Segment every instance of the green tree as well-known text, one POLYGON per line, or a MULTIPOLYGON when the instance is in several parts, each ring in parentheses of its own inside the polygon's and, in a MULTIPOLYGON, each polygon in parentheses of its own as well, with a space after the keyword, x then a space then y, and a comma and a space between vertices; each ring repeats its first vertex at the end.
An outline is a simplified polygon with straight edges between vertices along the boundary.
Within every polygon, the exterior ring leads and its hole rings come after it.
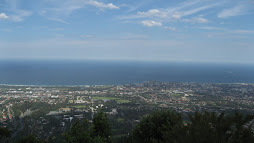
POLYGON ((200 142, 205 143, 205 142, 209 143, 224 142, 227 140, 228 136, 226 132, 229 130, 229 127, 231 123, 226 121, 224 114, 221 114, 221 115, 217 117, 215 113, 211 113, 205 112, 206 113, 195 112, 195 114, 193 115, 189 115, 190 121, 190 122, 188 125, 188 132, 189 134, 187 140, 189 142, 200 142))
POLYGON ((249 122, 254 119, 254 116, 252 115, 243 116, 243 115, 237 112, 232 116, 230 118, 230 122, 232 123, 229 131, 231 136, 230 137, 228 142, 231 143, 253 143, 254 141, 254 134, 252 129, 251 128, 252 124, 249 122))
POLYGON ((0 139, 4 138, 8 137, 7 138, 11 137, 11 132, 6 128, 0 127, 0 139))
POLYGON ((100 111, 95 117, 93 120, 93 123, 91 127, 91 134, 94 139, 101 140, 104 142, 111 142, 111 137, 110 139, 111 133, 111 128, 109 122, 109 121, 106 114, 100 111))
POLYGON ((6 128, 0 127, 0 142, 8 142, 11 136, 11 132, 6 128))
POLYGON ((236 113, 233 115, 228 115, 226 116, 223 112, 219 115, 218 115, 214 113, 205 112, 203 113, 197 112, 193 115, 189 115, 190 121, 190 122, 187 127, 188 129, 188 135, 186 139, 186 142, 193 143, 243 143, 254 142, 253 137, 253 133, 251 129, 251 124, 247 125, 253 118, 253 116, 248 116, 244 117, 244 116, 238 113, 236 113))
MULTIPOLYGON (((254 142, 254 136, 253 132, 251 128, 252 124, 250 123, 254 116, 244 116, 236 112, 234 115, 227 115, 223 113, 219 114, 206 112, 196 112, 189 116, 189 121, 187 125, 183 122, 181 114, 175 111, 167 110, 160 110, 162 111, 157 111, 141 119, 140 123, 137 124, 134 129, 130 136, 124 136, 115 140, 115 142, 136 143, 183 143, 250 143, 254 142)), ((89 143, 106 143, 111 142, 111 129, 107 117, 105 113, 99 112, 95 117, 92 124, 89 127, 88 121, 83 122, 77 121, 71 129, 71 130, 64 134, 65 141, 69 143, 80 143, 84 142, 89 143)))
POLYGON ((140 122, 135 128, 133 132, 132 137, 133 142, 157 143, 169 142, 170 143, 179 142, 183 142, 184 137, 186 133, 183 122, 181 114, 178 113, 174 111, 168 110, 163 110, 161 111, 157 111, 148 116, 143 118, 140 122))
POLYGON ((20 141, 18 142, 21 143, 42 143, 44 142, 38 139, 33 135, 28 135, 30 136, 25 137, 20 141))
POLYGON ((64 133, 63 136, 66 142, 69 143, 79 143, 86 142, 88 143, 92 141, 91 136, 90 138, 89 125, 87 120, 81 121, 78 120, 72 127, 70 130, 70 131, 64 133))
POLYGON ((180 142, 189 143, 250 143, 254 142, 254 136, 253 132, 251 128, 252 124, 249 123, 253 120, 253 116, 244 116, 236 112, 234 115, 226 115, 223 113, 219 114, 206 112, 196 112, 192 115, 189 115, 189 121, 186 127, 184 125, 181 114, 168 110, 163 110, 161 111, 157 111, 148 116, 143 118, 140 123, 136 125, 132 134, 130 137, 125 137, 128 141, 124 142, 130 142, 161 143, 182 143, 180 142))
POLYGON ((81 121, 78 120, 72 127, 69 131, 64 133, 63 135, 65 142, 70 143, 107 143, 111 142, 111 137, 110 139, 111 132, 111 128, 109 124, 109 122, 105 113, 101 112, 99 112, 95 117, 93 120, 93 122, 90 126, 87 120, 81 121))

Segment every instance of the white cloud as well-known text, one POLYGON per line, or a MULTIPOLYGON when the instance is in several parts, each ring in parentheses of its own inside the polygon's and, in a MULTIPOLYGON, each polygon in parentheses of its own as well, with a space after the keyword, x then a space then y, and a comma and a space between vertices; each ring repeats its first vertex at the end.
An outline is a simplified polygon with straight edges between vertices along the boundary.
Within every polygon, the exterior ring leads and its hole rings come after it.
POLYGON ((254 34, 254 30, 231 30, 230 32, 232 33, 241 34, 254 34))
POLYGON ((48 0, 44 2, 44 5, 46 5, 49 7, 44 7, 39 10, 38 13, 40 15, 44 17, 49 20, 54 21, 61 22, 59 23, 69 24, 66 20, 65 22, 65 18, 68 17, 74 12, 80 9, 82 9, 89 5, 92 6, 97 7, 96 8, 101 10, 106 9, 120 9, 119 7, 111 3, 107 4, 93 0, 48 0))
POLYGON ((191 19, 186 19, 182 20, 185 22, 196 23, 206 23, 209 21, 207 19, 203 18, 193 18, 191 19))
POLYGON ((233 8, 225 9, 219 13, 218 14, 217 16, 220 18, 227 18, 229 17, 242 15, 246 14, 246 10, 245 6, 241 5, 238 5, 234 7, 233 8))
POLYGON ((128 33, 123 36, 119 38, 121 39, 119 40, 141 40, 144 39, 142 40, 147 39, 150 37, 148 35, 136 34, 132 33, 128 33))
MULTIPOLYGON (((181 3, 177 4, 177 5, 162 9, 151 9, 147 11, 139 12, 138 12, 135 14, 131 15, 127 15, 118 17, 120 19, 135 19, 150 18, 151 20, 158 21, 166 22, 171 23, 169 22, 184 21, 180 19, 182 19, 185 17, 194 15, 194 16, 198 13, 203 12, 207 12, 208 9, 212 9, 212 8, 221 6, 225 1, 224 0, 219 2, 206 1, 196 0, 191 0, 181 3)), ((194 18, 196 19, 191 19, 190 22, 199 23, 207 23, 208 21, 207 19, 201 18, 194 18)))
POLYGON ((94 6, 100 8, 115 9, 121 9, 119 7, 111 3, 107 4, 104 4, 104 3, 92 0, 88 0, 90 1, 86 2, 86 4, 94 6))
POLYGON ((26 16, 27 17, 28 17, 32 15, 32 12, 29 11, 16 9, 14 12, 16 13, 12 15, 10 15, 10 20, 14 21, 15 22, 22 22, 26 16))
POLYGON ((145 26, 151 27, 156 26, 162 26, 162 23, 151 20, 143 20, 145 21, 141 21, 141 25, 142 24, 145 26))
POLYGON ((162 27, 166 30, 171 31, 176 31, 176 28, 174 27, 162 27))
POLYGON ((123 19, 132 19, 145 18, 149 17, 150 18, 162 18, 160 19, 165 18, 167 18, 167 13, 156 9, 151 9, 146 12, 138 12, 134 15, 121 16, 118 18, 123 19))
POLYGON ((49 20, 59 22, 65 24, 71 24, 63 20, 55 18, 46 18, 49 20))
POLYGON ((63 31, 65 29, 63 28, 58 27, 58 28, 51 29, 54 31, 63 31))
POLYGON ((16 22, 21 22, 27 17, 31 16, 32 14, 33 13, 29 10, 23 9, 20 8, 21 3, 17 0, 5 0, 5 2, 4 3, 0 2, 0 6, 2 6, 1 8, 6 10, 7 12, 8 10, 8 16, 4 13, 0 13, 0 19, 8 19, 9 21, 16 22))
POLYGON ((9 17, 4 13, 0 13, 0 19, 8 19, 9 17))
POLYGON ((46 17, 57 18, 61 18, 65 16, 68 16, 73 12, 80 9, 84 8, 85 4, 86 3, 82 0, 48 0, 44 2, 44 5, 49 5, 45 7, 43 7, 37 12, 41 15, 46 17))
POLYGON ((85 38, 94 38, 94 36, 92 35, 80 35, 80 37, 85 38))
POLYGON ((192 27, 194 28, 208 30, 226 30, 226 29, 218 27, 192 27))
POLYGON ((11 29, 1 29, 0 31, 7 32, 13 32, 13 30, 11 29))
POLYGON ((156 9, 152 9, 146 12, 138 12, 137 14, 141 16, 142 17, 156 17, 163 18, 167 17, 167 13, 165 12, 160 11, 156 9))
POLYGON ((182 17, 192 15, 205 10, 212 8, 221 4, 222 3, 216 3, 214 4, 206 5, 199 7, 189 10, 181 12, 182 16, 182 17))
POLYGON ((207 23, 209 21, 207 19, 203 18, 195 18, 192 20, 194 20, 199 23, 207 23))
POLYGON ((174 19, 181 19, 182 16, 181 15, 179 12, 174 12, 172 15, 171 13, 171 17, 174 19))
POLYGON ((238 30, 229 29, 218 27, 191 27, 193 28, 206 30, 210 30, 215 31, 215 30, 225 32, 222 34, 230 34, 228 35, 235 34, 254 34, 254 30, 236 29, 238 30))

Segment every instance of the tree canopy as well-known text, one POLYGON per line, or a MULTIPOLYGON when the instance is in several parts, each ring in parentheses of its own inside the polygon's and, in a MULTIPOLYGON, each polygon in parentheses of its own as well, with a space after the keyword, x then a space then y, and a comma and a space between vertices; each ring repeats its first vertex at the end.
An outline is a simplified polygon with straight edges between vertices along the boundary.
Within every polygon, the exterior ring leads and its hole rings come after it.
MULTIPOLYGON (((254 135, 251 122, 254 118, 254 117, 249 115, 245 116, 236 112, 236 113, 231 115, 223 113, 197 112, 188 115, 189 119, 190 120, 184 121, 181 114, 175 111, 167 110, 160 110, 162 111, 157 111, 147 116, 143 117, 133 130, 130 135, 121 137, 113 140, 114 142, 129 143, 250 143, 254 142, 254 135)), ((109 122, 105 113, 99 112, 94 118, 92 123, 90 123, 86 120, 82 121, 77 121, 73 126, 68 132, 64 133, 65 141, 68 143, 78 143, 82 142, 91 143, 107 143, 112 142, 111 133, 111 128, 109 122)))
POLYGON ((33 135, 30 135, 25 137, 20 141, 18 142, 20 143, 42 143, 44 142, 38 139, 33 135))
POLYGON ((183 140, 183 136, 185 133, 183 129, 184 129, 183 122, 181 115, 181 114, 168 110, 162 110, 164 111, 159 111, 155 112, 148 116, 143 118, 141 121, 135 128, 132 135, 134 140, 132 141, 137 142, 155 143, 164 142, 178 142, 183 140))
POLYGON ((161 143, 217 143, 249 143, 254 142, 254 136, 253 132, 251 128, 252 124, 250 122, 253 118, 253 116, 244 116, 236 112, 234 115, 226 115, 223 113, 219 114, 206 112, 196 112, 192 115, 189 115, 189 120, 187 124, 182 120, 181 114, 174 111, 166 110, 161 110, 163 111, 158 111, 148 116, 143 118, 139 124, 138 123, 133 132, 129 138, 132 142, 161 143))
POLYGON ((63 135, 65 140, 65 142, 70 143, 107 143, 111 142, 110 136, 111 134, 111 130, 108 119, 105 113, 101 112, 99 112, 95 117, 93 120, 92 124, 88 124, 90 123, 86 120, 80 121, 78 120, 72 127, 69 131, 64 133, 63 135))

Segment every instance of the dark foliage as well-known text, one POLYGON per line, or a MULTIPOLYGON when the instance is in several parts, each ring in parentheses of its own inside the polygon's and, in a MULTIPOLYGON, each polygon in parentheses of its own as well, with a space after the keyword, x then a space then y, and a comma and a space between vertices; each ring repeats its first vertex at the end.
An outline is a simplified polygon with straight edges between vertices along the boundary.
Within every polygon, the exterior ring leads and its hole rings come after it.
POLYGON ((96 138, 100 138, 103 139, 103 142, 110 142, 111 129, 109 123, 109 122, 105 113, 101 112, 99 112, 93 120, 93 123, 91 127, 91 133, 92 137, 96 138))
POLYGON ((227 115, 227 116, 223 113, 219 115, 217 115, 214 113, 207 113, 209 112, 201 113, 197 112, 193 115, 189 115, 190 121, 190 122, 187 127, 188 127, 188 137, 186 141, 193 143, 195 142, 214 143, 243 143, 254 142, 254 138, 250 122, 253 118, 253 116, 245 116, 238 114, 240 113, 236 113, 233 115, 227 115))
POLYGON ((81 121, 78 120, 72 127, 70 130, 70 131, 64 133, 63 136, 66 142, 70 143, 74 143, 89 142, 87 143, 91 142, 91 140, 90 133, 88 127, 89 129, 89 125, 87 120, 81 121))
POLYGON ((8 142, 11 136, 11 132, 6 128, 0 127, 0 142, 8 142))
POLYGON ((134 142, 158 143, 163 142, 177 142, 182 141, 184 136, 185 136, 185 132, 182 119, 181 114, 168 110, 161 110, 163 111, 159 111, 155 112, 148 116, 142 119, 140 123, 138 124, 134 130, 132 135, 133 135, 134 142))
POLYGON ((34 136, 32 135, 28 135, 30 136, 25 137, 20 141, 18 142, 21 143, 42 143, 44 142, 38 139, 34 136))
POLYGON ((0 139, 5 138, 3 137, 8 137, 6 138, 11 137, 11 132, 6 128, 0 127, 0 139))
POLYGON ((99 112, 95 117, 93 120, 93 123, 90 125, 87 120, 82 121, 78 121, 74 124, 70 130, 70 131, 64 133, 63 136, 65 140, 65 142, 70 143, 107 143, 111 142, 110 136, 111 134, 111 129, 106 114, 102 112, 99 112))
MULTIPOLYGON (((244 116, 238 113, 231 115, 227 115, 223 113, 220 114, 205 112, 204 113, 198 112, 188 116, 189 120, 186 124, 183 120, 181 114, 174 111, 168 110, 160 110, 162 111, 157 111, 143 118, 135 127, 132 132, 129 136, 122 136, 114 139, 113 142, 130 143, 250 143, 254 142, 254 135, 251 126, 252 126, 251 121, 253 120, 253 116, 244 116)), ((93 143, 107 143, 111 142, 111 129, 107 117, 105 113, 99 112, 95 118, 93 119, 93 123, 89 125, 88 121, 79 121, 74 124, 70 131, 66 132, 64 135, 66 142, 71 143, 78 143, 82 142, 93 143)))

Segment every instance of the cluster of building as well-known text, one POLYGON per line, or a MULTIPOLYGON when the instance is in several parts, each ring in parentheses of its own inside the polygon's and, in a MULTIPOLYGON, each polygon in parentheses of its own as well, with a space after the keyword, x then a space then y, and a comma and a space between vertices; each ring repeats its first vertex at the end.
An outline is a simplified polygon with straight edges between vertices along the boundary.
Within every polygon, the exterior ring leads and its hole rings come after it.
POLYGON ((48 139, 53 133, 57 132, 61 133, 69 129, 72 124, 72 120, 81 119, 87 119, 91 122, 94 115, 97 111, 102 110, 110 116, 117 116, 120 120, 127 120, 134 123, 138 121, 138 118, 133 116, 126 117, 125 114, 133 114, 142 115, 141 112, 150 111, 150 109, 169 108, 176 110, 179 112, 186 113, 204 110, 216 112, 223 112, 237 110, 249 113, 254 113, 254 84, 227 84, 205 83, 170 83, 164 82, 151 81, 130 85, 94 86, 53 87, 17 86, 0 86, 0 122, 2 126, 10 126, 14 128, 13 132, 15 137, 22 130, 33 132, 39 137, 48 139))

